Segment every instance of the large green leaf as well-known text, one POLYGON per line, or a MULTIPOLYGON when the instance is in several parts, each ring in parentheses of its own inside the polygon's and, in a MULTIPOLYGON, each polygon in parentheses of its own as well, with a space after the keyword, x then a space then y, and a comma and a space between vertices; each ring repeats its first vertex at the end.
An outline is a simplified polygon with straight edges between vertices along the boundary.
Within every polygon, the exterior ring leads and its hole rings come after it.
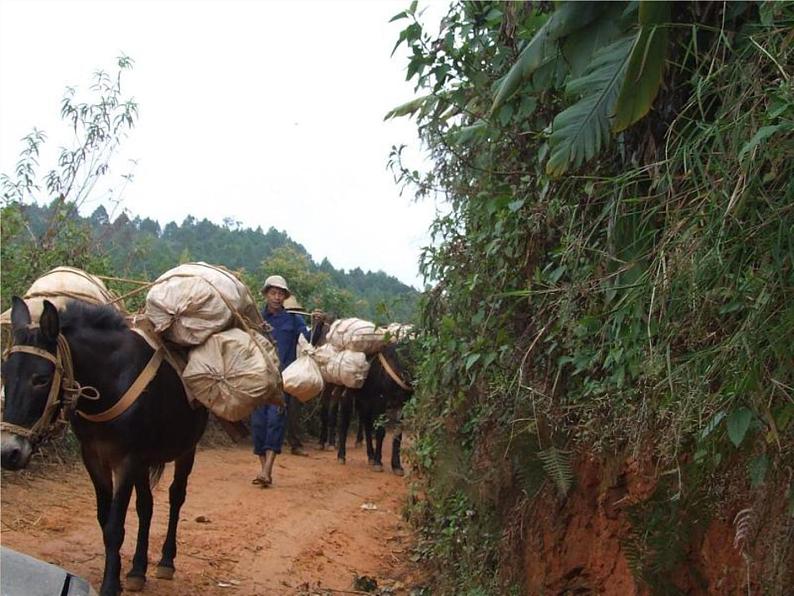
POLYGON ((558 51, 557 40, 591 23, 600 13, 603 9, 603 5, 598 2, 581 2, 569 1, 562 3, 559 7, 540 28, 520 53, 517 60, 497 88, 491 110, 492 114, 517 91, 522 82, 526 81, 537 69, 558 59, 558 51))
POLYGON ((608 141, 610 134, 610 118, 624 79, 627 65, 637 34, 633 34, 616 41, 598 52, 585 75, 568 83, 566 92, 581 99, 556 116, 553 123, 553 131, 549 139, 551 154, 546 167, 547 173, 554 176, 562 175, 571 164, 577 167, 597 154, 608 141))
POLYGON ((623 14, 625 7, 622 2, 607 2, 594 20, 586 26, 570 33, 561 44, 561 53, 569 69, 572 78, 583 76, 598 50, 608 45, 624 35, 632 23, 636 20, 636 16, 630 21, 623 14))
POLYGON ((752 412, 746 407, 741 407, 732 411, 727 420, 727 429, 729 438, 733 444, 737 447, 741 444, 751 423, 752 417, 752 412))
POLYGON ((668 44, 668 33, 667 29, 670 19, 670 4, 666 1, 657 1, 641 0, 639 8, 639 16, 640 30, 633 47, 624 82, 616 104, 612 130, 618 133, 646 115, 651 107, 661 84, 668 44))

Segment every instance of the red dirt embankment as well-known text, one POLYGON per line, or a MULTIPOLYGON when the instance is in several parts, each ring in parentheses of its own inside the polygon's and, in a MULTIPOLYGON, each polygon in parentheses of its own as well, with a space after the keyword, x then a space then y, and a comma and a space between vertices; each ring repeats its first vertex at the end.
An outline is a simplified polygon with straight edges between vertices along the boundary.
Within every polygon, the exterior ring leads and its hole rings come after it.
MULTIPOLYGON (((523 564, 526 594, 600 594, 608 596, 643 596, 655 593, 680 593, 699 595, 789 594, 794 570, 794 545, 791 541, 793 524, 787 511, 786 482, 772 483, 750 491, 744 467, 738 467, 731 486, 735 488, 716 505, 711 505, 683 520, 674 516, 659 517, 655 525, 632 518, 631 508, 647 506, 660 483, 660 471, 651 459, 631 458, 606 462, 593 458, 583 458, 576 467, 576 484, 563 501, 556 497, 552 488, 542 495, 529 514, 524 527, 523 564), (654 574, 654 561, 670 557, 670 551, 677 554, 668 570, 658 572, 650 581, 667 586, 655 589, 636 578, 637 559, 646 561, 647 571, 654 574), (637 549, 638 539, 647 538, 645 549, 637 549)), ((672 506, 676 497, 668 497, 654 506, 672 506)))
MULTIPOLYGON (((400 514, 406 491, 406 479, 368 469, 362 450, 348 450, 348 465, 338 465, 333 452, 313 451, 309 458, 284 454, 275 461, 274 487, 266 490, 250 484, 257 470, 257 461, 248 447, 200 449, 189 483, 187 499, 182 511, 178 537, 177 573, 172 582, 152 577, 167 525, 168 490, 172 473, 169 465, 155 491, 155 507, 149 551, 150 571, 144 593, 153 596, 211 594, 237 595, 326 594, 354 592, 353 581, 358 575, 375 578, 380 587, 391 587, 394 594, 407 594, 416 576, 409 561, 412 533, 400 514)), ((105 551, 96 518, 93 488, 85 471, 80 464, 63 469, 46 466, 46 473, 2 474, 2 544, 61 566, 99 587, 105 551)), ((127 517, 126 537, 122 552, 123 574, 129 569, 137 530, 137 518, 132 501, 127 517)))

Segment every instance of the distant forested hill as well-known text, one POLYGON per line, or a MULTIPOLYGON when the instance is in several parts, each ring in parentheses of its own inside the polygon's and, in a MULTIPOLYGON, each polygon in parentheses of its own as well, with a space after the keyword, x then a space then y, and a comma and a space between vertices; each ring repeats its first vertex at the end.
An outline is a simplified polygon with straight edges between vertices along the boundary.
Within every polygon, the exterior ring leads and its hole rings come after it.
MULTIPOLYGON (((241 274, 257 297, 263 279, 270 273, 280 273, 286 276, 302 305, 307 308, 319 307, 334 312, 340 316, 355 316, 381 322, 414 320, 419 295, 417 291, 384 272, 364 272, 359 267, 348 272, 336 269, 327 259, 317 264, 303 246, 291 239, 286 233, 272 228, 268 230, 245 228, 238 222, 228 219, 221 225, 189 216, 180 224, 172 222, 161 228, 158 222, 148 218, 129 218, 125 213, 111 220, 105 208, 100 206, 87 219, 70 213, 70 218, 88 229, 98 253, 105 255, 109 271, 118 276, 150 281, 181 262, 201 261, 224 266, 241 274)), ((54 215, 52 206, 27 205, 23 209, 35 236, 44 234, 54 215)))

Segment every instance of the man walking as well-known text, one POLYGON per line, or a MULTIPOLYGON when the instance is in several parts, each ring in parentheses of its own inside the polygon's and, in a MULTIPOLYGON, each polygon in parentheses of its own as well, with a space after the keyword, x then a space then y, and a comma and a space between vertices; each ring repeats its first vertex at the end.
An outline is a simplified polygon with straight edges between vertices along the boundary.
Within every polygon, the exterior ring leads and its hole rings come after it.
MULTIPOLYGON (((273 465, 276 455, 280 453, 286 431, 288 441, 293 455, 307 455, 300 442, 299 433, 300 401, 285 393, 286 412, 282 407, 270 405, 259 406, 251 415, 251 422, 254 445, 254 453, 259 456, 262 471, 252 482, 265 488, 271 485, 273 465)), ((280 360, 282 370, 296 359, 296 349, 299 335, 309 339, 309 331, 302 316, 288 311, 284 307, 284 302, 291 294, 285 279, 278 275, 271 275, 266 279, 262 289, 265 305, 261 312, 264 320, 271 326, 280 360)))

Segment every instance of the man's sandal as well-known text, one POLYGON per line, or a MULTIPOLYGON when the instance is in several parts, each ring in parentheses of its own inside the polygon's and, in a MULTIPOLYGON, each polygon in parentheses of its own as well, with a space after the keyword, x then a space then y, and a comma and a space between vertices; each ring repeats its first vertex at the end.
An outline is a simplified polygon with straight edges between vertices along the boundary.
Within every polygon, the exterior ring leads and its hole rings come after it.
POLYGON ((272 484, 272 480, 266 478, 262 476, 257 476, 252 480, 252 484, 266 488, 272 484))

